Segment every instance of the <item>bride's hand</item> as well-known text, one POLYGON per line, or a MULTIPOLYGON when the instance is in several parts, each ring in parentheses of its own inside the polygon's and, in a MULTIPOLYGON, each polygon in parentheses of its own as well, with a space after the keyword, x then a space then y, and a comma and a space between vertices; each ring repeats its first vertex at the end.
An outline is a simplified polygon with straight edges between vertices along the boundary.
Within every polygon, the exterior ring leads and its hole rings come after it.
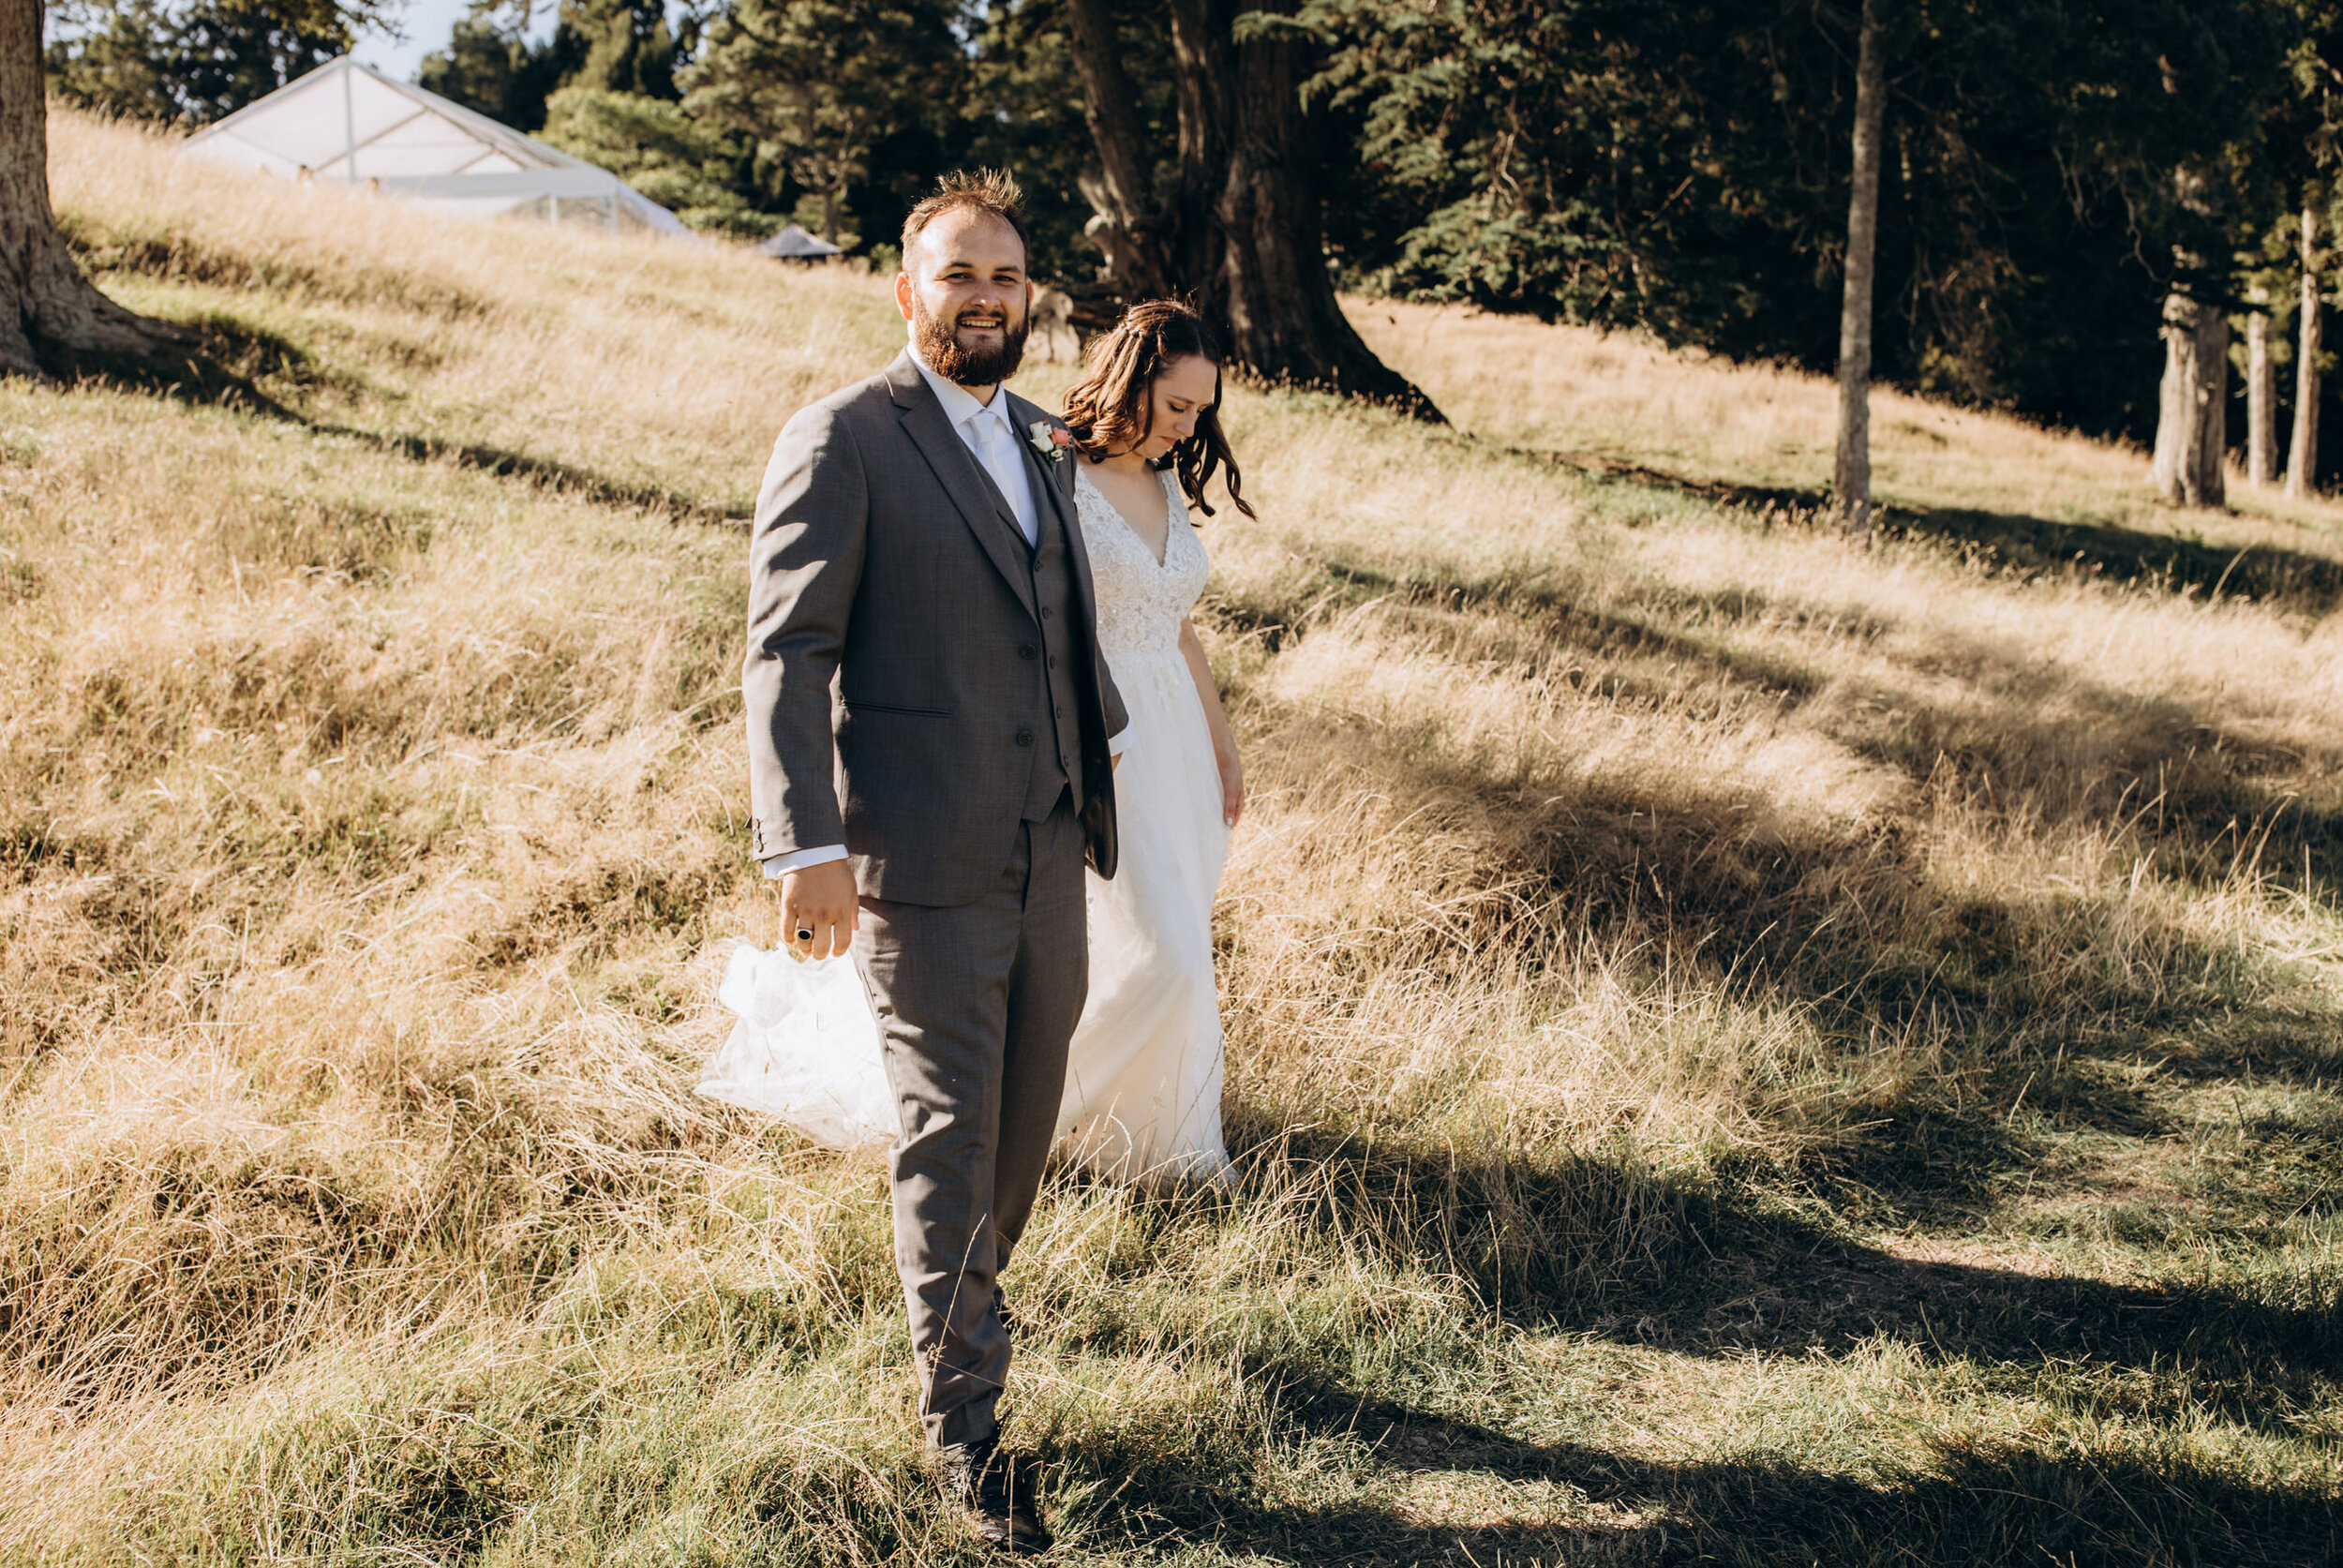
POLYGON ((1245 797, 1242 763, 1232 748, 1216 754, 1222 788, 1224 824, 1231 829, 1235 828, 1242 814, 1245 797))

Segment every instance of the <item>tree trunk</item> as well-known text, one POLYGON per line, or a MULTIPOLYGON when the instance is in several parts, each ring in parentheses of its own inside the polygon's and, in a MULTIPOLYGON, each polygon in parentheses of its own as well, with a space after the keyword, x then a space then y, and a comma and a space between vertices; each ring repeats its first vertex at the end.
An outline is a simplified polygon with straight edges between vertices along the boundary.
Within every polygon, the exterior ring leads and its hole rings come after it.
POLYGON ((1084 231, 1105 255, 1109 276, 1131 295, 1156 298, 1169 292, 1170 267, 1149 172, 1150 162, 1143 126, 1138 114, 1139 95, 1124 68, 1113 7, 1100 0, 1067 0, 1072 53, 1082 82, 1085 117, 1103 169, 1100 178, 1083 178, 1082 187, 1095 212, 1084 231))
POLYGON ((2226 378, 2229 332, 2227 317, 2219 307, 2176 291, 2167 297, 2164 319, 2167 361, 2161 390, 2153 473, 2155 486, 2169 503, 2189 507, 2225 505, 2225 443, 2226 378))
POLYGON ((1318 200, 1302 172, 1303 127, 1297 44, 1276 33, 1237 45, 1234 82, 1237 112, 1232 141, 1214 216, 1222 245, 1217 272, 1206 292, 1231 333, 1232 358, 1263 381, 1325 388, 1397 408, 1418 418, 1441 423, 1440 412, 1412 382, 1382 364, 1343 315, 1325 261, 1318 200))
POLYGON ((2322 335, 2316 208, 2306 204, 2302 212, 2301 252, 2301 290, 2295 405, 2285 487, 2287 496, 2299 499, 2315 493, 2318 454, 2318 422, 2321 378, 2318 362, 2322 335))
POLYGON ((2247 318, 2247 384, 2248 427, 2246 478, 2257 488, 2271 485, 2276 479, 2276 373, 2270 353, 2270 320, 2267 308, 2267 290, 2256 287, 2250 300, 2254 307, 2247 318))
POLYGON ((42 46, 44 0, 0 0, 0 373, 43 375, 33 347, 37 338, 67 350, 143 357, 186 341, 184 330, 134 314, 107 298, 82 274, 55 226, 47 180, 46 112, 42 46))
POLYGON ((1305 172, 1298 44, 1284 32, 1236 40, 1235 24, 1242 10, 1290 12, 1293 0, 1171 0, 1178 127, 1176 187, 1158 193, 1146 179, 1152 166, 1112 23, 1113 8, 1098 0, 1069 0, 1069 35, 1103 173, 1083 183, 1096 215, 1088 230, 1105 255, 1110 281, 1127 300, 1177 292, 1188 297, 1222 336, 1232 367, 1261 381, 1320 388, 1393 405, 1419 418, 1442 423, 1440 412, 1421 391, 1380 361, 1344 317, 1325 263, 1318 202, 1305 172))
POLYGON ((1885 84, 1875 0, 1863 0, 1859 30, 1852 168, 1839 362, 1840 404, 1833 486, 1834 511, 1849 537, 1867 537, 1873 525, 1868 409, 1873 329, 1873 294, 1885 84))

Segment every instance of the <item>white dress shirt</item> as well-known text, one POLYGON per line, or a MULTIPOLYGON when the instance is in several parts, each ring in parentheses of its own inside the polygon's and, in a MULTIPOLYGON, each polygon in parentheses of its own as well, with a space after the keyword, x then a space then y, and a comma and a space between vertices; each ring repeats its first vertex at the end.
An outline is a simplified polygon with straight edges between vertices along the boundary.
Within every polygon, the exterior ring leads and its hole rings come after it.
MULTIPOLYGON (((966 389, 937 375, 928 366, 915 345, 912 351, 917 368, 938 400, 948 423, 1008 502, 1029 548, 1038 546, 1038 503, 1032 487, 1032 470, 1017 445, 1026 438, 1015 430, 1008 415, 1007 398, 996 385, 990 402, 980 402, 966 389)), ((846 846, 833 844, 769 858, 762 862, 767 877, 775 879, 794 870, 846 859, 846 846)), ((1127 727, 1110 740, 1110 755, 1119 757, 1128 743, 1127 727)))
POLYGON ((954 431, 994 483, 1009 505, 1029 548, 1038 545, 1038 520, 1030 467, 1017 446, 1025 438, 1015 431, 1008 417, 1007 399, 996 386, 990 403, 981 403, 963 387, 941 378, 929 367, 914 350, 915 366, 935 396, 954 431))

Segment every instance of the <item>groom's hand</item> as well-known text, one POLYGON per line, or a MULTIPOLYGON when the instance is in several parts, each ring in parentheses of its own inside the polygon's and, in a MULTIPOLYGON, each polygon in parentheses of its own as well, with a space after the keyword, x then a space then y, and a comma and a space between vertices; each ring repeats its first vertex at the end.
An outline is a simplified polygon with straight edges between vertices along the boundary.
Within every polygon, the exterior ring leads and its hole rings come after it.
POLYGON ((813 960, 847 952, 858 922, 858 889, 850 863, 842 859, 785 873, 781 881, 783 945, 813 960), (800 933, 812 933, 801 940, 800 933))

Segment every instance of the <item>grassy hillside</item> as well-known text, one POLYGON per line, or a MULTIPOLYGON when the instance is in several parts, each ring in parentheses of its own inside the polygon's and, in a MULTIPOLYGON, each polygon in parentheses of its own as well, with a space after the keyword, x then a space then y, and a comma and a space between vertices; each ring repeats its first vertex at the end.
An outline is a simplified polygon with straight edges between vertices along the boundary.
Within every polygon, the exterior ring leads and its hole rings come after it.
MULTIPOLYGON (((1887 396, 1874 414, 1890 536, 1853 551, 1810 515, 1829 466, 1828 387, 1560 329, 1370 305, 1361 325, 1458 421, 1431 430, 1304 396, 1236 394, 1230 418, 1261 520, 1213 519, 1207 625, 1255 787, 1218 912, 1236 1196, 1164 1200, 1058 1175, 1008 1280, 1020 1332, 1012 1439, 1043 1457, 1063 1562, 2308 1563, 2343 1548, 2343 508, 2246 499, 2231 515, 2150 507, 2139 455, 1887 396)), ((231 369, 0 389, 0 1551, 6 1562, 855 1563, 973 1561, 922 1482, 882 1178, 689 1092, 726 1024, 712 988, 733 937, 771 938, 771 902, 745 859, 737 677, 747 508, 774 430, 801 401, 882 365, 901 341, 882 284, 635 242, 432 221, 403 206, 201 171, 133 133, 64 116, 53 126, 60 207, 105 286, 139 307, 208 323, 231 369)))

